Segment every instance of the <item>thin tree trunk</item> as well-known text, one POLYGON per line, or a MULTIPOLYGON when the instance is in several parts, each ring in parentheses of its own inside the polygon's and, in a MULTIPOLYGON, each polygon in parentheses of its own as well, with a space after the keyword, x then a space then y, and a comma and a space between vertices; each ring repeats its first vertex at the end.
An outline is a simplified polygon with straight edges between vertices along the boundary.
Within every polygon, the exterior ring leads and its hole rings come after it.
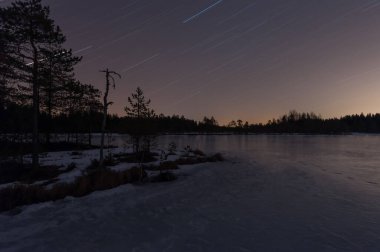
POLYGON ((89 114, 89 124, 88 139, 88 145, 91 146, 92 144, 92 125, 91 125, 92 123, 91 118, 91 114, 89 114))
MULTIPOLYGON (((48 146, 50 145, 52 122, 52 85, 52 76, 50 72, 49 75, 49 79, 48 96, 48 105, 47 103, 48 109, 48 119, 46 133, 46 142, 48 146)), ((50 62, 50 64, 50 70, 52 67, 50 62)))
POLYGON ((32 161, 33 168, 35 169, 39 167, 39 99, 38 66, 38 62, 37 49, 32 40, 31 39, 31 43, 33 50, 34 57, 33 62, 32 82, 33 88, 33 131, 32 140, 33 144, 32 161))
POLYGON ((100 166, 102 167, 104 163, 104 152, 103 154, 104 146, 104 141, 106 125, 107 114, 108 100, 107 101, 109 90, 109 84, 110 86, 109 77, 109 71, 107 68, 106 73, 106 90, 103 99, 103 116, 101 132, 101 137, 100 156, 100 166))
POLYGON ((113 71, 109 71, 108 67, 105 71, 100 71, 106 73, 106 88, 103 99, 103 117, 101 133, 101 138, 100 157, 100 167, 102 167, 104 163, 104 152, 103 154, 104 146, 104 139, 106 128, 107 113, 108 105, 110 104, 108 101, 108 96, 110 84, 110 79, 111 79, 113 83, 113 87, 115 88, 115 81, 112 75, 116 75, 120 78, 122 77, 117 73, 113 71))

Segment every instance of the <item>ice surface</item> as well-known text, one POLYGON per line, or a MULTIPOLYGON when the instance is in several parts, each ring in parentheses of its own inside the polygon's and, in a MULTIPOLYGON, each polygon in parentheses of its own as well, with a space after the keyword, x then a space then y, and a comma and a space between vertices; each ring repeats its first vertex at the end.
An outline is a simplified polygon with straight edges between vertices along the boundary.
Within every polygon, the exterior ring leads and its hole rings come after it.
POLYGON ((225 162, 181 167, 179 180, 174 182, 143 185, 126 185, 110 190, 94 193, 82 198, 68 198, 59 201, 26 206, 19 215, 0 214, 0 251, 216 251, 380 251, 380 136, 355 135, 351 136, 167 136, 159 140, 163 147, 170 141, 176 141, 179 147, 189 145, 210 152, 220 151, 229 159, 225 162))

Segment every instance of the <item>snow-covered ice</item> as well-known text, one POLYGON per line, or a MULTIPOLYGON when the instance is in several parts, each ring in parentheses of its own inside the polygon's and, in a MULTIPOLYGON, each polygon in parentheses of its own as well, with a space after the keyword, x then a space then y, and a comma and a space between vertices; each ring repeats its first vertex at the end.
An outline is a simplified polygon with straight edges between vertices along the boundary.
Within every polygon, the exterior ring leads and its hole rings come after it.
POLYGON ((162 144, 175 140, 179 146, 186 144, 211 152, 222 152, 228 160, 221 163, 211 163, 180 167, 179 180, 168 183, 156 183, 144 185, 126 185, 110 190, 97 192, 82 198, 73 198, 23 207, 23 211, 19 215, 0 214, 0 251, 286 251, 380 251, 380 136, 355 135, 349 136, 168 136, 161 139, 162 144))

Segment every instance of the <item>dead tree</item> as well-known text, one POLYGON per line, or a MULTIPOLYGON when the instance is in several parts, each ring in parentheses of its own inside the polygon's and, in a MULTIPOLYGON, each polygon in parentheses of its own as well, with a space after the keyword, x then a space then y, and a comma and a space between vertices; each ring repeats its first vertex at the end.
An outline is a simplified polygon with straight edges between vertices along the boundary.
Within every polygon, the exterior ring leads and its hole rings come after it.
POLYGON ((106 124, 108 111, 108 106, 112 104, 112 102, 108 102, 108 99, 109 89, 112 81, 112 85, 115 90, 115 80, 114 76, 118 76, 121 80, 121 75, 114 71, 110 71, 108 68, 104 70, 99 71, 105 73, 106 77, 106 87, 105 92, 103 98, 103 116, 101 132, 101 139, 100 154, 99 163, 100 167, 103 167, 104 161, 104 152, 103 154, 104 146, 104 137, 106 128, 106 124))

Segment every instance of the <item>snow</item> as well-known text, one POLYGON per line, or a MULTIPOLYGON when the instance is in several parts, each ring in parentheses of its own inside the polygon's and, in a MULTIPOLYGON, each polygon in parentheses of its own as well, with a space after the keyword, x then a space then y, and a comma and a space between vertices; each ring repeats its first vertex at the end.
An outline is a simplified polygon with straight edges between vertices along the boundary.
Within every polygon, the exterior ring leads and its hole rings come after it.
MULTIPOLYGON (((80 151, 78 155, 72 155, 72 151, 53 152, 45 153, 40 159, 40 163, 43 165, 62 165, 64 169, 73 162, 77 167, 70 172, 60 174, 57 178, 56 182, 49 185, 51 186, 57 183, 69 183, 74 181, 77 177, 81 176, 86 167, 88 167, 94 159, 99 159, 99 149, 93 149, 91 150, 80 151)), ((106 156, 109 152, 115 154, 120 153, 126 150, 123 148, 111 148, 104 151, 106 156)), ((115 167, 115 169, 120 170, 127 169, 132 167, 136 165, 131 163, 129 164, 121 164, 115 167)), ((30 161, 31 157, 27 157, 25 161, 30 161)), ((42 183, 46 181, 39 181, 36 183, 42 183)))
MULTIPOLYGON (((94 193, 82 198, 69 197, 62 200, 23 207, 23 211, 16 215, 0 214, 0 251, 206 251, 380 251, 380 165, 380 137, 356 136, 206 136, 193 138, 192 142, 186 137, 177 139, 180 142, 188 142, 201 149, 221 151, 228 160, 224 162, 182 166, 177 172, 180 178, 174 182, 139 185, 126 185, 113 189, 94 193)), ((168 137, 161 142, 171 141, 173 137, 168 137)))

